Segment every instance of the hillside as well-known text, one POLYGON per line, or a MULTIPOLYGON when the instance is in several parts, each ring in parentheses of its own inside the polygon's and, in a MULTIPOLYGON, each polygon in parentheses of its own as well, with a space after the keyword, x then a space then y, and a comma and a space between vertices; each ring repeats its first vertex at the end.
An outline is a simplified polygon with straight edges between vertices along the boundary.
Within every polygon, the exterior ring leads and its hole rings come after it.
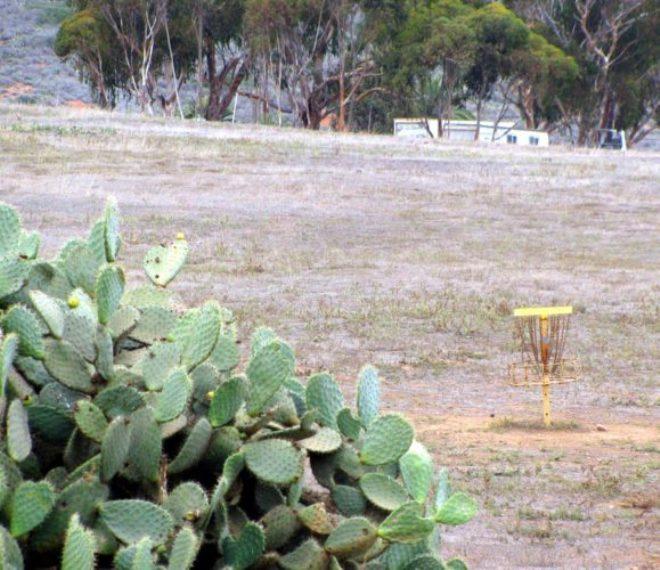
POLYGON ((0 0, 0 92, 0 100, 5 102, 34 103, 53 105, 70 104, 74 101, 90 102, 88 88, 80 82, 74 69, 70 66, 61 62, 52 51, 52 45, 60 21, 69 12, 63 0, 0 0))
POLYGON ((658 236, 660 156, 656 153, 524 149, 397 140, 391 136, 341 135, 261 127, 147 119, 96 111, 1 105, 0 110, 0 198, 21 210, 25 225, 42 232, 46 253, 54 253, 72 233, 85 231, 110 193, 118 198, 131 256, 124 259, 134 283, 143 279, 139 264, 147 247, 184 230, 192 249, 188 266, 175 286, 186 303, 213 297, 234 310, 243 326, 239 336, 246 341, 255 325, 268 323, 296 348, 300 378, 329 367, 350 395, 360 366, 372 361, 385 377, 385 406, 411 415, 419 437, 452 472, 458 488, 470 491, 480 502, 480 515, 471 524, 445 532, 442 554, 464 556, 474 568, 651 568, 657 561, 653 529, 658 521, 657 347, 658 343, 658 236), (540 401, 537 391, 512 388, 505 383, 507 363, 516 358, 511 311, 516 306, 535 304, 574 304, 571 351, 583 360, 582 383, 552 388, 556 430, 539 429, 540 401))

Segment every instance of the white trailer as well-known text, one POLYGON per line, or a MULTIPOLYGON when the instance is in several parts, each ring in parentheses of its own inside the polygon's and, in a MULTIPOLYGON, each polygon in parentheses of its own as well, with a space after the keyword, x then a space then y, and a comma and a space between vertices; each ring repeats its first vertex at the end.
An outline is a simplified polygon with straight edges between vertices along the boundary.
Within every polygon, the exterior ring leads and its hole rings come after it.
MULTIPOLYGON (((482 142, 528 146, 549 147, 549 137, 547 132, 543 131, 516 128, 515 122, 502 121, 496 124, 490 121, 481 121, 478 126, 476 121, 450 121, 444 120, 442 126, 442 138, 447 140, 471 142, 477 140, 482 142)), ((440 138, 439 120, 429 118, 396 118, 394 122, 394 134, 397 136, 415 138, 440 138)))

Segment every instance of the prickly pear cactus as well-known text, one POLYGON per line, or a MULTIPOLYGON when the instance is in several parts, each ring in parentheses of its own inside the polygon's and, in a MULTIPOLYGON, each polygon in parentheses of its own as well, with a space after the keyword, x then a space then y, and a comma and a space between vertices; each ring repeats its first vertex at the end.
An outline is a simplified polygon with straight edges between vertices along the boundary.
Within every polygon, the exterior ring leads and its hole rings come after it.
POLYGON ((329 373, 313 374, 307 381, 296 377, 295 353, 272 329, 260 328, 252 334, 247 363, 241 367, 236 324, 232 312, 212 301, 186 311, 166 287, 183 267, 189 249, 184 236, 149 250, 143 262, 148 284, 128 289, 118 260, 121 243, 118 208, 112 200, 87 237, 69 241, 52 261, 38 258, 40 237, 23 229, 17 212, 0 203, 0 568, 128 569, 247 568, 280 568, 285 570, 465 568, 459 558, 444 563, 436 553, 441 525, 463 525, 476 514, 476 502, 462 492, 451 493, 445 469, 436 473, 429 452, 415 439, 413 427, 400 414, 379 414, 380 384, 377 371, 368 365, 358 373, 356 407, 347 405, 337 382, 329 373))

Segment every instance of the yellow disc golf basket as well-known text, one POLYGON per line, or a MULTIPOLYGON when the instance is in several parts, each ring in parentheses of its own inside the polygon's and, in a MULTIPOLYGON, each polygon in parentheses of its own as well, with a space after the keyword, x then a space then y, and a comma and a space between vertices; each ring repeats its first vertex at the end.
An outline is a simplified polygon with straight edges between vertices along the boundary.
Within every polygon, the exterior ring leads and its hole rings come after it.
POLYGON ((515 309, 513 314, 516 319, 516 332, 520 342, 521 361, 509 365, 509 383, 514 386, 527 387, 540 385, 542 389, 544 425, 551 425, 550 385, 555 384, 562 384, 577 381, 581 374, 579 362, 575 359, 564 358, 564 351, 572 313, 572 306, 562 307, 531 307, 515 309))

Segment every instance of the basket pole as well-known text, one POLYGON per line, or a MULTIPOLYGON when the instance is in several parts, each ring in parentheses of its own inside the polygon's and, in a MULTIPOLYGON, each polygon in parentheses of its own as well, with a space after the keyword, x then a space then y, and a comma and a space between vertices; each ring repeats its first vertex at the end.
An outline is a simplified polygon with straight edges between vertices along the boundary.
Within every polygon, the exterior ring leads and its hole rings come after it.
POLYGON ((547 427, 551 425, 551 410, 550 387, 549 359, 550 347, 548 333, 548 317, 542 314, 539 318, 540 346, 540 352, 542 367, 542 392, 544 425, 547 427))

